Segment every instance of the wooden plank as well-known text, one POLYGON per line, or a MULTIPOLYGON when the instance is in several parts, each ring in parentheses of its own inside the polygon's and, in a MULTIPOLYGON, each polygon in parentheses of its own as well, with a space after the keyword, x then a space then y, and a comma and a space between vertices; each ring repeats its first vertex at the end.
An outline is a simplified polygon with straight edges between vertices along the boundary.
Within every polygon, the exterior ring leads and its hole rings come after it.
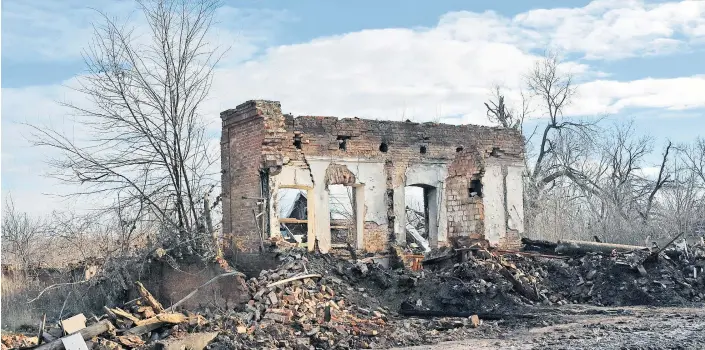
POLYGON ((178 313, 163 313, 148 319, 141 320, 137 326, 130 329, 125 332, 125 334, 139 335, 147 333, 163 326, 167 324, 176 324, 185 322, 187 319, 185 315, 178 313))
POLYGON ((147 303, 154 311, 158 314, 164 311, 163 307, 159 301, 155 299, 152 295, 144 286, 140 281, 137 281, 136 284, 138 288, 138 292, 147 303))
POLYGON ((280 223, 299 224, 308 224, 308 220, 305 220, 293 218, 280 218, 279 221, 280 223))
POLYGON ((133 322, 134 323, 138 323, 139 319, 130 313, 117 307, 115 308, 109 309, 112 313, 118 316, 129 320, 133 322))
POLYGON ((293 189, 308 190, 312 190, 312 187, 305 185, 279 185, 278 188, 281 189, 293 189))

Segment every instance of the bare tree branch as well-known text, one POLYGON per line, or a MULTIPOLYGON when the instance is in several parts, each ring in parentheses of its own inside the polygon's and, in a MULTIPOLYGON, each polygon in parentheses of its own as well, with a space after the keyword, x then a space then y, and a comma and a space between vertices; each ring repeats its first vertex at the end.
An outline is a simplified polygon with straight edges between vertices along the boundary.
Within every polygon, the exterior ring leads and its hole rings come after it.
MULTIPOLYGON (((59 150, 61 156, 50 161, 55 171, 52 175, 65 182, 79 185, 84 189, 77 195, 98 195, 115 200, 108 206, 123 213, 133 213, 127 233, 139 221, 156 218, 165 232, 171 232, 175 240, 193 239, 193 235, 204 230, 198 203, 209 188, 218 181, 217 174, 211 167, 216 159, 208 154, 204 120, 198 110, 210 90, 213 69, 223 54, 208 41, 208 35, 219 0, 156 0, 137 2, 149 28, 148 42, 134 34, 134 30, 118 23, 107 15, 102 13, 102 21, 94 24, 94 39, 83 55, 88 73, 81 78, 75 90, 83 94, 90 103, 63 103, 76 115, 81 140, 48 128, 32 126, 34 144, 59 150)), ((129 232, 124 243, 131 240, 129 232)))

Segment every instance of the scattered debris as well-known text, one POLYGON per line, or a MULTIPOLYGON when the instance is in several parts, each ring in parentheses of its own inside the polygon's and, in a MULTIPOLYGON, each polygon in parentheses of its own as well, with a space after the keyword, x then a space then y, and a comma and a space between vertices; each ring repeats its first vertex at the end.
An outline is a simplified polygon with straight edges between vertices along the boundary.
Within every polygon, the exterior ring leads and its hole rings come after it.
MULTIPOLYGON (((237 275, 249 298, 230 309, 182 310, 183 299, 168 307, 163 306, 139 281, 134 284, 140 298, 119 306, 104 306, 104 316, 88 318, 80 314, 59 323, 75 343, 77 335, 91 347, 106 349, 136 348, 175 349, 232 349, 266 348, 309 349, 403 347, 457 338, 469 332, 492 332, 492 322, 513 322, 517 324, 546 322, 540 316, 543 309, 571 304, 588 304, 606 306, 644 305, 676 305, 705 300, 705 244, 690 245, 685 249, 678 245, 656 252, 642 247, 607 249, 608 243, 525 241, 525 251, 505 251, 492 249, 483 240, 465 238, 453 240, 453 246, 435 249, 425 255, 423 266, 396 268, 381 264, 380 256, 367 256, 351 260, 324 254, 310 254, 298 248, 277 248, 278 267, 249 278, 231 269, 224 275, 237 275), (570 255, 563 256, 560 246, 571 244, 570 255)), ((31 337, 16 335, 2 335, 3 348, 63 349, 68 339, 61 331, 57 334, 51 323, 39 322, 48 326, 31 337)), ((402 257, 411 255, 400 249, 396 255, 402 257)))
POLYGON ((61 321, 62 328, 66 334, 71 334, 81 330, 86 327, 86 318, 83 314, 79 314, 66 319, 61 321))

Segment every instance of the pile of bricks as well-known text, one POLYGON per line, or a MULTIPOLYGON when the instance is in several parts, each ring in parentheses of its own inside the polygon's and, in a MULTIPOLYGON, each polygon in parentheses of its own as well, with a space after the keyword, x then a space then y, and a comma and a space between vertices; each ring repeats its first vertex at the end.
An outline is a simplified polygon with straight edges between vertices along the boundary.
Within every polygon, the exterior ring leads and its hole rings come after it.
POLYGON ((262 271, 259 277, 250 279, 247 284, 252 297, 245 306, 245 310, 238 315, 242 323, 236 328, 242 340, 254 341, 260 346, 303 348, 307 349, 311 346, 318 347, 332 347, 344 342, 347 346, 366 347, 371 339, 385 329, 388 310, 381 308, 370 310, 348 304, 343 296, 337 291, 341 284, 317 274, 309 274, 305 266, 306 262, 302 259, 288 263, 278 269, 262 271), (287 326, 282 332, 281 325, 287 326))

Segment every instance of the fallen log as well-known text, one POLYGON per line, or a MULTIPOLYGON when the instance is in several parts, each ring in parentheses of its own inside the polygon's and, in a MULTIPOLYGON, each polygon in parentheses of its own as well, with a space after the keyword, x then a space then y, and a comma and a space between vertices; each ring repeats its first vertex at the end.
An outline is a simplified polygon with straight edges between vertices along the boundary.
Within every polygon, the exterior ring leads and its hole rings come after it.
POLYGON ((650 251, 648 247, 607 243, 603 243, 584 241, 566 240, 564 241, 559 241, 554 251, 559 254, 570 255, 583 255, 590 252, 606 254, 612 253, 612 251, 625 252, 640 250, 650 251))
MULTIPOLYGON (((103 320, 94 325, 81 329, 79 332, 83 339, 86 340, 90 339, 108 331, 114 328, 113 324, 108 320, 103 320)), ((33 349, 35 350, 54 350, 65 349, 64 345, 61 339, 57 339, 50 342, 39 346, 33 349)))
POLYGON ((557 243, 555 242, 543 240, 535 240, 527 238, 521 238, 521 243, 525 245, 543 248, 550 249, 555 249, 557 245, 557 243))
POLYGON ((504 255, 513 254, 525 256, 530 257, 536 257, 554 259, 569 259, 569 257, 563 256, 553 255, 534 253, 518 251, 508 250, 495 250, 494 252, 498 254, 499 255, 504 255))

